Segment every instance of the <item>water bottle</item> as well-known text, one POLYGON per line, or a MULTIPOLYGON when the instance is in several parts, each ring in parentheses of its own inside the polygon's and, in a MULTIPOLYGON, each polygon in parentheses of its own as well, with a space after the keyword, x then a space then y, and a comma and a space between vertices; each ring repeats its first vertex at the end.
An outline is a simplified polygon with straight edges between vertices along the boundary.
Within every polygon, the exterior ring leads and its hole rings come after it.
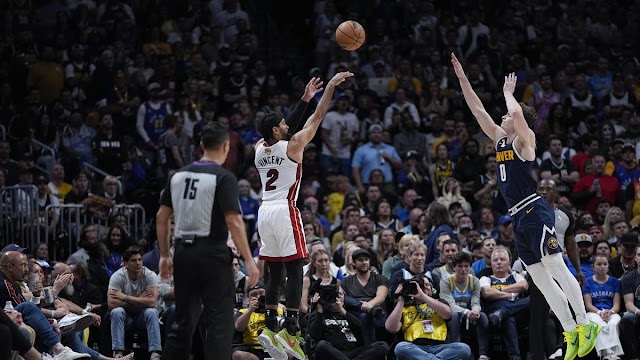
POLYGON ((4 311, 7 312, 11 312, 15 310, 12 304, 12 301, 6 301, 6 306, 5 304, 4 311))
POLYGON ((385 164, 385 159, 382 155, 383 151, 381 150, 379 151, 380 157, 380 164, 383 165, 385 164))
POLYGON ((598 198, 602 197, 602 193, 599 180, 598 178, 597 178, 593 180, 593 185, 597 186, 596 195, 598 198))

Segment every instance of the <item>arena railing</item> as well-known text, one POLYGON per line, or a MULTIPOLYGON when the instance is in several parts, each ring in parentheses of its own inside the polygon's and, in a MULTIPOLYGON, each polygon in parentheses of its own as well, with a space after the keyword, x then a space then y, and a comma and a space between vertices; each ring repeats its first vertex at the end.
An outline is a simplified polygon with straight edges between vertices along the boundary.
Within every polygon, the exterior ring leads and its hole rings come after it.
POLYGON ((26 186, 12 186, 0 188, 0 243, 3 247, 9 244, 14 243, 20 246, 34 248, 41 241, 43 233, 39 231, 38 216, 37 187, 31 185, 26 186))

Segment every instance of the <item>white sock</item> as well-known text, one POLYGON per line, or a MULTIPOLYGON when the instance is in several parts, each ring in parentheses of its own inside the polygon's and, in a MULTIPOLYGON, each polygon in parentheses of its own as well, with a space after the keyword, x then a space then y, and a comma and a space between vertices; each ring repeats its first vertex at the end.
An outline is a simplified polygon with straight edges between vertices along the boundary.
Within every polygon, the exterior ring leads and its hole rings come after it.
POLYGON ((560 252, 552 255, 547 255, 542 258, 542 262, 549 273, 558 283, 564 293, 576 316, 576 321, 578 325, 586 326, 590 323, 586 315, 584 301, 579 283, 568 269, 560 252))
POLYGON ((527 266, 527 270, 536 285, 544 296, 548 303, 562 325, 565 332, 570 332, 575 331, 576 323, 572 315, 567 302, 567 298, 558 284, 553 279, 550 273, 542 262, 527 266))

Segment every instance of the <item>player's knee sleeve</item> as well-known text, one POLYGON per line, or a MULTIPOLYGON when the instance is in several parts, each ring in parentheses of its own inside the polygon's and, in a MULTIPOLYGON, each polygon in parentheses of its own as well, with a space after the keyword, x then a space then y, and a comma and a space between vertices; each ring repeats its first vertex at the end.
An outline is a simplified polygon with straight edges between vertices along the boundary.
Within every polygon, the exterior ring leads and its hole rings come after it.
POLYGON ((300 304, 300 300, 302 292, 303 274, 303 259, 297 259, 292 261, 284 263, 287 271, 286 303, 287 308, 295 309, 299 308, 300 304))

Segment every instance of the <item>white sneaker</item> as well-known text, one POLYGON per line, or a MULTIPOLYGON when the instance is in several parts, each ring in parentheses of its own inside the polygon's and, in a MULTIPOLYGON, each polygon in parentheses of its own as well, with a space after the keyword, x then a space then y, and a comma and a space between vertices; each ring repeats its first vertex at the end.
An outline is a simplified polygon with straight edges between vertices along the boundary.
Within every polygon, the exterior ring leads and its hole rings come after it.
POLYGON ((557 358, 561 358, 563 354, 562 349, 563 348, 558 348, 554 353, 550 355, 548 359, 553 360, 557 358))
POLYGON ((152 352, 150 356, 150 360, 161 360, 161 354, 157 352, 152 352))
POLYGON ((87 314, 79 315, 69 313, 64 317, 58 321, 58 325, 61 333, 63 335, 70 333, 81 331, 95 323, 95 319, 91 314, 87 314))
POLYGON ((55 360, 71 360, 85 358, 90 358, 90 354, 85 354, 77 353, 73 351, 68 347, 64 347, 63 351, 57 355, 52 358, 55 360))

